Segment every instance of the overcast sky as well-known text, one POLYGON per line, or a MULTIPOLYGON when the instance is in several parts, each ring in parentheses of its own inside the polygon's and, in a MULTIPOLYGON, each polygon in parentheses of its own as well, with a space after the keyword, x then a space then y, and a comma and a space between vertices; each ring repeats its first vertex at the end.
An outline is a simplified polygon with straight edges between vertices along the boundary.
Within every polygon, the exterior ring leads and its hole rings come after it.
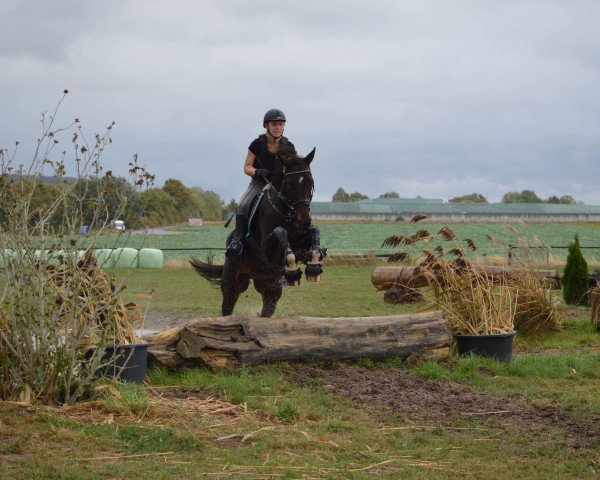
POLYGON ((113 144, 105 151, 104 166, 123 176, 134 152, 157 177, 157 187, 170 177, 217 192, 226 200, 239 197, 250 180, 241 171, 249 143, 262 131, 262 117, 268 108, 282 108, 288 119, 285 133, 303 155, 316 145, 317 153, 313 165, 317 200, 329 200, 338 187, 372 196, 395 190, 403 197, 450 197, 475 192, 485 194, 490 201, 499 201, 504 192, 530 188, 542 196, 570 194, 589 204, 600 204, 600 1, 440 0, 319 0, 288 1, 250 0, 191 1, 111 0, 0 0, 0 147, 21 140, 20 161, 28 160, 39 131, 39 112, 52 109, 66 87, 70 92, 60 114, 65 123, 78 116, 90 137, 114 120, 113 144))

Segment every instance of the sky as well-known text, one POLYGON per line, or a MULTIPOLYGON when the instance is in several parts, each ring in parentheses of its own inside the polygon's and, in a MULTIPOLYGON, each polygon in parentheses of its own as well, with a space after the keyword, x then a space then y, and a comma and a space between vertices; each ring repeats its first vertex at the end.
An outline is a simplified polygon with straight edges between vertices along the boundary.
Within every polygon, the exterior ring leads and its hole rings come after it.
POLYGON ((240 197, 250 179, 242 173, 248 145, 261 132, 264 112, 273 107, 283 110, 288 120, 285 133, 302 155, 317 147, 312 169, 315 180, 315 200, 327 201, 339 187, 374 197, 393 190, 403 197, 447 198, 477 192, 496 202, 507 192, 531 189, 542 197, 568 194, 588 204, 600 204, 600 2, 577 0, 327 0, 222 0, 218 1, 162 0, 1 0, 0 9, 0 149, 20 141, 16 159, 24 164, 31 160, 40 129, 40 112, 52 111, 65 89, 70 90, 57 116, 58 123, 67 124, 77 116, 90 139, 113 121, 112 143, 103 154, 103 166, 124 177, 134 153, 155 177, 158 188, 170 177, 218 193, 225 201, 240 197))

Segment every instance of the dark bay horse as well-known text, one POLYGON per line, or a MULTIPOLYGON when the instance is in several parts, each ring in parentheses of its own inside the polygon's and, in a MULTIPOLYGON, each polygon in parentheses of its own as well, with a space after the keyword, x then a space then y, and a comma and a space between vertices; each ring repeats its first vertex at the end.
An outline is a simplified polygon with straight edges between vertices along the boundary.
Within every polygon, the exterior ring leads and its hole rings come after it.
MULTIPOLYGON (((226 257, 224 265, 219 265, 203 262, 196 258, 189 259, 191 264, 197 273, 215 285, 220 285, 223 297, 222 306, 222 316, 231 315, 240 294, 248 288, 251 278, 255 288, 262 295, 263 305, 260 316, 269 317, 274 314, 284 284, 293 285, 299 283, 302 273, 296 266, 297 261, 307 264, 306 275, 309 280, 316 281, 322 272, 321 261, 325 255, 325 250, 321 249, 319 228, 311 224, 310 206, 314 189, 314 183, 310 168, 315 152, 314 148, 305 158, 285 150, 277 154, 277 167, 273 180, 266 185, 261 195, 254 217, 249 226, 249 237, 242 257, 226 257)), ((227 240, 229 244, 233 231, 227 240)))

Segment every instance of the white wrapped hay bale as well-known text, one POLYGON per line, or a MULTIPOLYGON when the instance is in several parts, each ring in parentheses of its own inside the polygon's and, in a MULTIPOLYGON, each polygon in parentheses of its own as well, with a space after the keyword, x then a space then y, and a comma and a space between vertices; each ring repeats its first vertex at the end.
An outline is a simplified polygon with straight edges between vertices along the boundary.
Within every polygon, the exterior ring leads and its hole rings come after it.
POLYGON ((63 263, 66 253, 62 250, 56 250, 50 251, 50 250, 45 252, 46 259, 48 264, 57 266, 63 263))
POLYGON ((4 249, 6 250, 0 250, 0 268, 5 268, 7 261, 8 263, 9 258, 14 255, 12 250, 8 249, 4 249))
POLYGON ((114 263, 115 268, 138 268, 138 250, 133 248, 117 248, 112 251, 112 256, 114 263))
POLYGON ((138 264, 138 268, 150 268, 159 269, 163 267, 164 257, 162 250, 158 249, 150 248, 143 248, 139 251, 138 264))
POLYGON ((98 262, 98 265, 102 268, 114 268, 114 264, 113 249, 97 249, 93 252, 98 262))

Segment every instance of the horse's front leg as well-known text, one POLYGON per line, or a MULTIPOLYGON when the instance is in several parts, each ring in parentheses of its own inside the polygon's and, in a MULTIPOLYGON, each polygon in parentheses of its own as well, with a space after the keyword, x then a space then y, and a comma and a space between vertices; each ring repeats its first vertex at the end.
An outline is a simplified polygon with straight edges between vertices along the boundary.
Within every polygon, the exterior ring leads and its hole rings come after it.
POLYGON ((321 261, 326 255, 326 249, 322 249, 320 245, 320 231, 318 227, 314 225, 308 226, 308 233, 310 240, 310 259, 306 264, 305 273, 308 281, 313 282, 319 281, 322 273, 323 273, 323 269, 321 261))
POLYGON ((264 252, 270 252, 270 261, 279 268, 284 267, 284 276, 287 284, 291 286, 299 285, 302 274, 300 270, 296 265, 296 258, 290 247, 287 231, 282 227, 276 227, 273 231, 266 239, 262 247, 264 252))
POLYGON ((295 286, 299 285, 301 280, 302 274, 301 270, 297 267, 296 263, 296 258, 292 250, 288 248, 286 256, 286 266, 284 274, 288 286, 295 286))

